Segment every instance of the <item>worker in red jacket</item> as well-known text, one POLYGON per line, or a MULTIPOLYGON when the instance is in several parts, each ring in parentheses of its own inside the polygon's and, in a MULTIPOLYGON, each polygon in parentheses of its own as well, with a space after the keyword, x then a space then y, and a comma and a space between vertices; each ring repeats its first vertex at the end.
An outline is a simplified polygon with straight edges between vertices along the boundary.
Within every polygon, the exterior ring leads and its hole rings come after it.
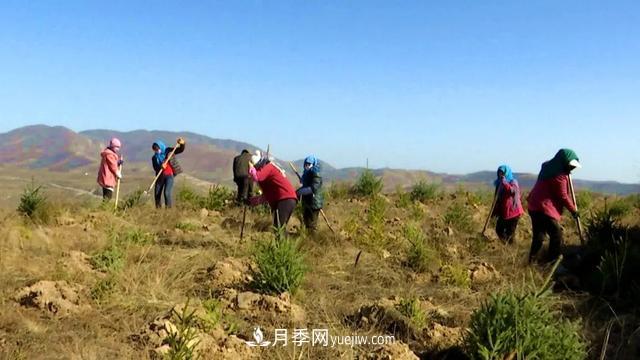
POLYGON ((252 156, 249 165, 249 173, 252 178, 259 186, 262 191, 262 195, 250 198, 250 205, 256 205, 266 202, 270 205, 273 217, 273 224, 276 230, 286 226, 297 204, 297 197, 295 189, 286 177, 284 171, 271 161, 272 159, 262 156, 261 152, 256 150, 256 154, 252 156))
POLYGON ((549 248, 547 260, 551 261, 557 258, 561 253, 561 248, 563 244, 563 233, 559 222, 564 208, 568 209, 574 217, 578 218, 577 208, 572 199, 569 188, 569 175, 573 169, 581 167, 578 157, 574 151, 569 149, 560 149, 553 159, 543 163, 537 180, 528 197, 528 211, 532 221, 532 241, 529 259, 530 264, 542 246, 545 234, 549 236, 549 248))

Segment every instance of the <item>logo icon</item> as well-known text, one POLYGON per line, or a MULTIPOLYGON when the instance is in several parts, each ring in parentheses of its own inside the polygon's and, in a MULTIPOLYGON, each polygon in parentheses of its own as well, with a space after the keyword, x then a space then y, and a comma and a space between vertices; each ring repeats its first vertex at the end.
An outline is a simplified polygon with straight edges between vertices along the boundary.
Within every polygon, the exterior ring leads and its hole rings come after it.
POLYGON ((265 342, 263 333, 260 328, 261 327, 256 327, 255 329, 254 327, 253 337, 255 341, 246 341, 246 344, 251 347, 259 347, 257 346, 264 347, 268 346, 272 343, 270 341, 266 341, 265 342))

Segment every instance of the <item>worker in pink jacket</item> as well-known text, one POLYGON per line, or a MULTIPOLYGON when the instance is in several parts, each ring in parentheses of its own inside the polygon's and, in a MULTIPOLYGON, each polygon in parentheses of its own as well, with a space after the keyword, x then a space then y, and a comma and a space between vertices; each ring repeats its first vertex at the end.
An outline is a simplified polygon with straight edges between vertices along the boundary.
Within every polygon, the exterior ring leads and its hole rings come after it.
POLYGON ((528 197, 528 211, 532 221, 532 241, 529 258, 530 264, 542 246, 545 235, 548 235, 550 240, 547 260, 551 261, 557 258, 561 253, 563 242, 563 232, 560 223, 564 207, 577 219, 578 215, 577 208, 571 197, 569 189, 569 175, 573 169, 581 167, 578 156, 570 149, 560 149, 552 159, 543 163, 537 180, 528 197))
POLYGON ((121 144, 120 140, 116 138, 112 138, 109 143, 109 144, 101 153, 101 161, 98 173, 97 183, 102 187, 103 193, 103 200, 107 201, 111 199, 118 179, 122 178, 120 167, 122 161, 119 154, 120 152, 121 144))
POLYGON ((511 169, 508 165, 500 165, 497 171, 497 178, 494 183, 497 199, 493 215, 497 217, 496 228, 496 233, 501 240, 511 244, 514 240, 519 219, 524 213, 520 198, 520 190, 519 185, 511 169))

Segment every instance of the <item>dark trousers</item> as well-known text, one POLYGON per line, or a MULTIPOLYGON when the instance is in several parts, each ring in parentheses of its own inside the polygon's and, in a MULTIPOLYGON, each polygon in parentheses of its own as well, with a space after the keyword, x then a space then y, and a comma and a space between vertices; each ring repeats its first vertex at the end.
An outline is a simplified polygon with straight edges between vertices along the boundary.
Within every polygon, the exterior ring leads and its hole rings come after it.
POLYGON ((252 195, 253 191, 253 181, 247 176, 243 177, 238 177, 234 178, 234 182, 236 183, 237 187, 237 194, 236 201, 239 203, 243 203, 252 195))
POLYGON ((306 228, 312 232, 316 231, 318 226, 318 219, 320 212, 320 210, 315 210, 310 207, 303 207, 303 221, 306 228))
POLYGON ((172 190, 174 182, 174 176, 169 176, 161 175, 155 185, 155 193, 154 191, 155 198, 155 202, 156 208, 162 208, 162 195, 164 194, 165 203, 165 207, 171 208, 173 203, 172 196, 172 190))
POLYGON ((281 200, 277 203, 276 209, 272 209, 273 219, 273 223, 274 227, 278 228, 282 227, 286 227, 287 224, 296 206, 296 199, 285 199, 281 200))
POLYGON ((113 194, 113 190, 111 190, 106 188, 102 188, 103 197, 103 201, 108 201, 112 199, 113 194))
POLYGON ((515 234, 519 220, 519 216, 514 218, 509 219, 505 219, 498 217, 496 225, 496 231, 497 235, 501 240, 510 244, 514 242, 515 238, 515 234))
POLYGON ((561 253, 561 248, 563 244, 563 233, 560 224, 554 219, 541 212, 530 211, 530 215, 532 222, 532 241, 529 259, 530 263, 542 246, 546 234, 549 236, 549 243, 548 260, 555 260, 561 253))

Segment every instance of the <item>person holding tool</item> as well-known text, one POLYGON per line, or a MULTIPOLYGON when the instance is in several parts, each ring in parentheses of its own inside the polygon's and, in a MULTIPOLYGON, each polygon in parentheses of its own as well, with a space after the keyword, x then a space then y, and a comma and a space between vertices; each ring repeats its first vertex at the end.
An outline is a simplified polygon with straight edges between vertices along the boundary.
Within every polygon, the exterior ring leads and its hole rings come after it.
POLYGON ((497 178, 494 183, 497 198, 495 207, 492 215, 497 217, 496 228, 496 233, 499 239, 510 244, 513 243, 519 219, 524 213, 520 198, 520 190, 518 182, 513 174, 512 169, 507 165, 500 165, 497 171, 497 178))
POLYGON ((316 231, 318 227, 318 219, 319 215, 322 210, 324 201, 322 191, 323 180, 320 174, 320 168, 318 159, 313 154, 305 158, 303 166, 304 170, 301 177, 292 164, 290 164, 294 170, 300 181, 302 186, 295 191, 302 204, 303 210, 303 221, 306 228, 312 233, 316 231))
POLYGON ((563 232, 560 223, 563 209, 567 208, 576 220, 579 228, 579 216, 573 195, 573 191, 570 174, 572 170, 581 167, 578 156, 572 149, 560 149, 552 159, 543 163, 536 182, 528 197, 528 211, 532 221, 532 240, 529 258, 530 264, 542 246, 545 235, 549 235, 549 249, 546 261, 554 261, 561 253, 563 242, 563 232))
POLYGON ((122 177, 120 166, 122 165, 122 160, 120 156, 121 142, 118 138, 112 138, 109 143, 109 144, 101 153, 101 161, 98 173, 97 182, 102 187, 103 201, 108 201, 112 199, 113 193, 117 183, 122 177))
POLYGON ((176 147, 166 147, 163 141, 159 140, 153 143, 152 148, 154 152, 152 159, 152 165, 156 174, 155 187, 154 191, 156 208, 162 208, 162 196, 164 193, 165 207, 170 208, 173 206, 172 193, 174 177, 182 173, 182 169, 174 155, 184 152, 185 146, 185 140, 179 136, 176 147))
POLYGON ((284 171, 275 164, 269 155, 263 156, 260 151, 256 151, 249 163, 249 174, 252 178, 259 186, 262 191, 262 195, 251 197, 249 201, 250 205, 255 206, 265 202, 269 203, 272 212, 274 228, 279 231, 286 226, 297 204, 297 198, 295 190, 285 175, 284 171))

